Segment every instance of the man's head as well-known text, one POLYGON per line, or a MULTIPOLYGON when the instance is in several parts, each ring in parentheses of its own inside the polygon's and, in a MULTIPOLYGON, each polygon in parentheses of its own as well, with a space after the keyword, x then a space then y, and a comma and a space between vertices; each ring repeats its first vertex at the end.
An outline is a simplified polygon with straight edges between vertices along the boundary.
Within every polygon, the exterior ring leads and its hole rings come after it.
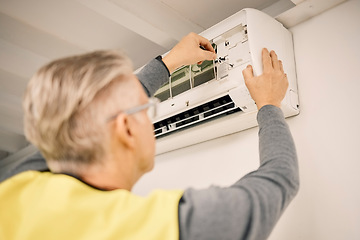
POLYGON ((104 161, 115 160, 129 156, 133 157, 135 162, 127 165, 135 164, 145 172, 152 168, 152 164, 154 152, 154 139, 152 125, 144 110, 134 115, 120 114, 111 121, 106 121, 110 116, 127 109, 146 103, 148 100, 139 82, 133 74, 131 63, 127 57, 117 52, 111 51, 99 51, 91 53, 62 59, 54 61, 41 68, 32 78, 29 83, 25 94, 23 103, 25 114, 24 120, 25 126, 25 134, 29 141, 39 148, 46 159, 51 170, 58 172, 72 172, 76 173, 88 165, 105 165, 104 161))

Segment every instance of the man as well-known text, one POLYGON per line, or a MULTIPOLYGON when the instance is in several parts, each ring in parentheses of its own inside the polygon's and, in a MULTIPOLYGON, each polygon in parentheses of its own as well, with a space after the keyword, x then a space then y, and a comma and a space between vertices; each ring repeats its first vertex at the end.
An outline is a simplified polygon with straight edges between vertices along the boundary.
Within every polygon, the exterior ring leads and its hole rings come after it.
POLYGON ((217 58, 208 40, 192 33, 185 37, 163 59, 159 57, 151 61, 137 76, 133 75, 129 60, 124 55, 108 51, 103 51, 57 60, 41 68, 30 81, 24 99, 25 121, 25 132, 28 139, 41 150, 47 165, 39 154, 12 171, 9 179, 0 184, 0 239, 266 239, 282 213, 296 193, 299 186, 297 160, 294 143, 280 107, 288 86, 286 75, 275 53, 264 49, 262 53, 264 73, 255 78, 250 65, 243 72, 245 82, 258 107, 260 166, 258 170, 250 173, 228 188, 213 187, 201 190, 155 191, 146 198, 136 196, 130 191, 141 175, 153 169, 155 142, 151 120, 147 114, 152 113, 157 104, 148 99, 168 78, 170 73, 180 66, 217 58))

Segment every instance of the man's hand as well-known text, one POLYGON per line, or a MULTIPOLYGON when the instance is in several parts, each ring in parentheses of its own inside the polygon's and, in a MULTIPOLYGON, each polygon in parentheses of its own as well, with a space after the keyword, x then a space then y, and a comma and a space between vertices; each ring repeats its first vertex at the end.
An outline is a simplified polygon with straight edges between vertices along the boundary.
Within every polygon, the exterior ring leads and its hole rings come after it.
POLYGON ((272 50, 269 55, 268 51, 265 47, 262 51, 263 71, 262 75, 254 77, 252 67, 250 64, 247 68, 242 71, 244 77, 245 83, 249 91, 251 96, 256 103, 258 110, 260 110, 263 106, 268 105, 273 105, 279 107, 281 106, 281 102, 284 98, 288 87, 288 80, 286 74, 284 73, 283 66, 281 60, 278 60, 276 53, 272 50))
POLYGON ((184 65, 188 65, 198 63, 200 63, 205 60, 212 60, 216 59, 216 54, 210 42, 205 38, 194 33, 190 33, 181 40, 163 59, 163 61, 168 68, 171 73, 176 69, 184 65), (200 48, 201 45, 204 49, 200 48))

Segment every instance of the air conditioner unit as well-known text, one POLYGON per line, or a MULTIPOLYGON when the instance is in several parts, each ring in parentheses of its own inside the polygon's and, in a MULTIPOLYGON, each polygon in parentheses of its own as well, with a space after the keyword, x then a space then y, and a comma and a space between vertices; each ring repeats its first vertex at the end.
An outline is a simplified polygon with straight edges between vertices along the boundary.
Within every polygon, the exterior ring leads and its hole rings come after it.
POLYGON ((299 111, 298 95, 292 37, 291 33, 273 18, 260 11, 253 9, 244 9, 208 29, 200 34, 211 41, 217 53, 218 61, 205 61, 199 65, 184 66, 176 70, 171 76, 168 83, 161 87, 155 94, 161 101, 158 108, 158 117, 154 122, 154 126, 157 145, 156 153, 160 154, 230 134, 256 126, 257 108, 246 87, 242 74, 242 70, 251 63, 255 75, 262 75, 262 65, 261 50, 265 47, 271 50, 275 50, 278 56, 283 61, 284 71, 288 74, 289 86, 281 107, 286 117, 297 115, 299 111))

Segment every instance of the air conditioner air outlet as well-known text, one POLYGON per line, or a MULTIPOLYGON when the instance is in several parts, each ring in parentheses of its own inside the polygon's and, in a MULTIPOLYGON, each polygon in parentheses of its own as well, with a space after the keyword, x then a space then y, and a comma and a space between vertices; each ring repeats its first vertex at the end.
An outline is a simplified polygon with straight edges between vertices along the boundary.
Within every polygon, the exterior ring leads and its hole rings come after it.
POLYGON ((224 96, 216 99, 203 104, 170 117, 154 123, 154 129, 155 137, 158 138, 175 132, 181 129, 192 127, 195 125, 203 123, 216 118, 223 115, 228 115, 237 112, 242 111, 233 101, 229 95, 224 96))

